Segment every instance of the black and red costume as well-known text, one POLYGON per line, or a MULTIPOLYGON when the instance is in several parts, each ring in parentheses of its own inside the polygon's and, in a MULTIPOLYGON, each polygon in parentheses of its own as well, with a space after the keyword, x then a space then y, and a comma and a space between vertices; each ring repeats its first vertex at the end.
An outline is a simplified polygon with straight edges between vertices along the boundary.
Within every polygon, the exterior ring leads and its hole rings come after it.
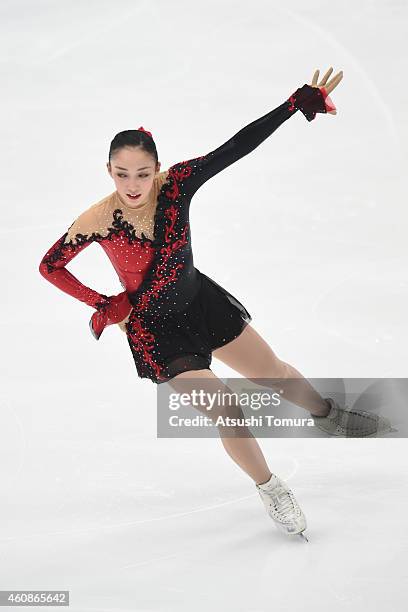
POLYGON ((43 256, 39 267, 40 273, 49 281, 65 292, 93 307, 95 311, 90 322, 91 331, 98 339, 106 326, 122 321, 129 314, 126 324, 127 337, 139 376, 160 384, 183 371, 209 368, 213 350, 237 337, 252 318, 240 301, 194 266, 189 223, 189 206, 194 193, 209 179, 256 148, 282 124, 299 109, 310 122, 319 112, 324 113, 334 108, 324 88, 314 87, 305 84, 275 109, 246 126, 218 148, 205 155, 177 163, 158 175, 155 185, 157 192, 153 222, 153 236, 138 235, 115 192, 83 213, 43 256), (85 286, 64 267, 92 242, 98 242, 107 254, 118 275, 124 291, 116 296, 106 296, 85 286))

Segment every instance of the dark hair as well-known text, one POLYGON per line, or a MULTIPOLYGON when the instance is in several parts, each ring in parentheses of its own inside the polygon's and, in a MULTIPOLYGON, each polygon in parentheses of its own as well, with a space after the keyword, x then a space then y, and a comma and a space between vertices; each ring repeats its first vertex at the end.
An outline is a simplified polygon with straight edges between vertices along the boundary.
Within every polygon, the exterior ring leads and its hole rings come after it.
POLYGON ((110 145, 109 154, 108 158, 110 163, 112 155, 121 149, 128 146, 131 147, 139 147, 152 156, 157 164, 158 160, 158 156, 155 143, 152 137, 140 130, 125 130, 115 135, 110 145))

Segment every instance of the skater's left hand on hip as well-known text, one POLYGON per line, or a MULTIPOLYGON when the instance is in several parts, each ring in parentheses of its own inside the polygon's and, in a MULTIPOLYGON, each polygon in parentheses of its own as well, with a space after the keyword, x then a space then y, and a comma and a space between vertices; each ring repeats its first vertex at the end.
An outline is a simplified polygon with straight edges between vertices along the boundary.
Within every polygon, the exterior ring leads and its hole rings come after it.
POLYGON ((117 295, 110 296, 108 305, 95 312, 90 319, 89 324, 92 334, 98 340, 104 329, 109 325, 123 323, 130 313, 133 307, 130 302, 126 290, 117 295))

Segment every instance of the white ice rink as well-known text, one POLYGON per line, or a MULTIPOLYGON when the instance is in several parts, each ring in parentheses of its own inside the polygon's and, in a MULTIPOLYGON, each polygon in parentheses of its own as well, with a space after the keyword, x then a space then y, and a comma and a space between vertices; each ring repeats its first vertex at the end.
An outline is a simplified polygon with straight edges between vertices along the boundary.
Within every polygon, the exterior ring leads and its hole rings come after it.
MULTIPOLYGON (((92 309, 46 282, 37 271, 42 256, 81 212, 116 189, 105 168, 110 142, 117 132, 142 126, 153 133, 162 167, 212 151, 249 123, 281 104, 319 68, 322 75, 331 66, 345 76, 331 96, 339 114, 318 116, 310 124, 299 111, 254 151, 210 180, 193 198, 190 215, 195 265, 239 298, 251 313, 253 325, 278 355, 309 378, 407 378, 408 305, 406 164, 407 160, 407 46, 408 5, 402 0, 311 1, 156 1, 2 0, 1 5, 1 203, 2 354, 0 400, 0 559, 0 590, 70 590, 70 609, 76 612, 268 612, 379 611, 402 612, 407 607, 407 438, 391 435, 384 439, 260 439, 270 469, 288 482, 307 516, 309 544, 279 533, 263 507, 252 480, 228 457, 219 439, 157 439, 156 384, 138 378, 126 337, 117 326, 108 328, 97 343, 88 329, 92 309)), ((67 266, 83 283, 108 295, 123 290, 111 265, 100 247, 92 246, 67 266)), ((213 371, 222 378, 235 373, 214 358, 213 371)), ((404 396, 399 398, 400 416, 405 408, 404 396)))

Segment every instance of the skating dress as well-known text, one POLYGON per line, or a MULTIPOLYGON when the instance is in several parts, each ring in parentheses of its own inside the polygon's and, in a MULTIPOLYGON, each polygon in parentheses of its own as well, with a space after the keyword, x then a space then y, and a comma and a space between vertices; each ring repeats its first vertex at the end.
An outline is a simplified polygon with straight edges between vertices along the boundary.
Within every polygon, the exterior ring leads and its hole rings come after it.
POLYGON ((139 378, 148 378, 158 385, 185 371, 209 368, 212 360, 212 351, 236 338, 253 318, 244 305, 223 287, 194 266, 189 221, 189 208, 192 197, 205 182, 233 163, 252 151, 299 109, 309 122, 319 113, 325 113, 334 107, 324 88, 312 87, 305 84, 275 109, 246 126, 218 148, 205 155, 174 164, 167 170, 156 174, 149 196, 138 209, 127 206, 116 190, 91 206, 76 218, 61 237, 51 246, 41 260, 39 267, 41 275, 60 289, 102 313, 109 310, 112 298, 87 287, 66 269, 67 264, 93 242, 98 242, 109 258, 119 278, 129 308, 125 326, 127 338, 139 378))

